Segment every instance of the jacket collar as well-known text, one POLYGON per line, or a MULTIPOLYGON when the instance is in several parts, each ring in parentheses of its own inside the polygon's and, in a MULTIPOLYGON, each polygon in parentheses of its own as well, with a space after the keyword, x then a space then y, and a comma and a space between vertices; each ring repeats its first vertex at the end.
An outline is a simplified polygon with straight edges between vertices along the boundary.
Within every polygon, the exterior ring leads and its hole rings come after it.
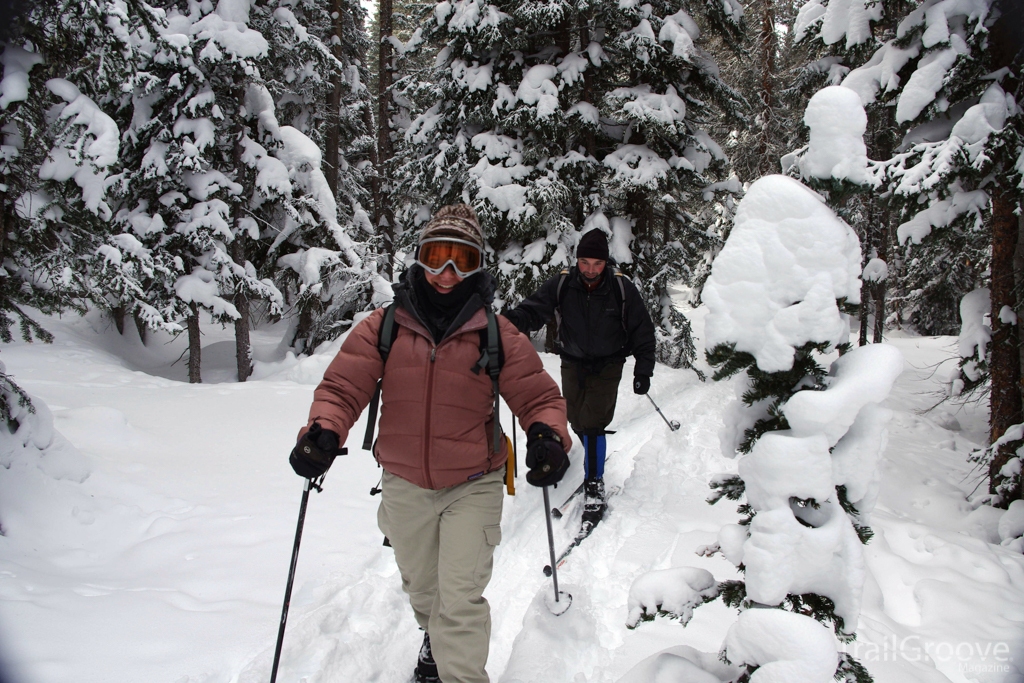
MULTIPOLYGON (((479 329, 486 326, 486 316, 482 310, 485 305, 490 305, 493 301, 497 285, 495 278, 489 273, 482 271, 477 281, 476 291, 470 296, 463 308, 453 321, 444 337, 445 340, 468 323, 473 322, 466 329, 479 329)), ((394 301, 401 309, 408 313, 412 320, 419 324, 426 337, 431 338, 429 327, 422 319, 415 300, 412 278, 417 275, 417 270, 423 270, 418 264, 414 264, 400 274, 399 282, 393 287, 395 296, 394 301)))

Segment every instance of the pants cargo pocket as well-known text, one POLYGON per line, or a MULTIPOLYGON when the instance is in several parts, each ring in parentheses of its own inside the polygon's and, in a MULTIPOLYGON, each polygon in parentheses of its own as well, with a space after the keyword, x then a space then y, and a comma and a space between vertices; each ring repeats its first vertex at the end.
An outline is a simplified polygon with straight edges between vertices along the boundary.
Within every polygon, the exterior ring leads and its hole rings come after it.
POLYGON ((490 579, 493 566, 493 558, 494 548, 501 543, 501 530, 500 525, 492 525, 483 527, 484 537, 481 545, 474 576, 474 581, 479 588, 485 588, 490 579))

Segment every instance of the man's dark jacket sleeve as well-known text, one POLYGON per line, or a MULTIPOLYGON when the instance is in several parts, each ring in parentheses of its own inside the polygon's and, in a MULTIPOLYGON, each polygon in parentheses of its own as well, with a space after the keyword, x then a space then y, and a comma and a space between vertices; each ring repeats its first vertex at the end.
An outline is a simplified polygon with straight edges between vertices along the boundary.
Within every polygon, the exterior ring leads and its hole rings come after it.
POLYGON ((634 376, 641 376, 652 377, 654 372, 656 349, 655 328, 642 297, 634 284, 628 278, 624 280, 625 300, 625 323, 628 336, 628 347, 635 359, 634 376))
POLYGON ((525 299, 515 308, 502 311, 502 315, 515 325, 520 332, 527 334, 541 329, 549 320, 553 319, 555 309, 557 305, 557 292, 560 275, 556 275, 544 282, 536 292, 525 299))

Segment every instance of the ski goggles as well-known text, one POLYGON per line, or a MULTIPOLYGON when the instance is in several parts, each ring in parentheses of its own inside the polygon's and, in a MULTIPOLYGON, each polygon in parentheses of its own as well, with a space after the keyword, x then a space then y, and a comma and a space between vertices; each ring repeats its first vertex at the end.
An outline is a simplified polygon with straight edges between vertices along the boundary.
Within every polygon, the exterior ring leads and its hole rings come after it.
POLYGON ((482 250, 477 244, 468 241, 446 237, 427 239, 420 243, 417 255, 417 262, 427 271, 434 275, 440 275, 448 265, 452 266, 459 277, 465 278, 478 272, 482 269, 482 250))

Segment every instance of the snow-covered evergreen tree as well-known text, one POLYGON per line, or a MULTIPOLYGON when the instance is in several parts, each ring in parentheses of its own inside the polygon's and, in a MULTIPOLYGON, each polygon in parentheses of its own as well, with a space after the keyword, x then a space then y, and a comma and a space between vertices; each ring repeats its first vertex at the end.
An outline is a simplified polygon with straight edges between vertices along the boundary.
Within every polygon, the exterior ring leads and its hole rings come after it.
POLYGON ((340 334, 351 322, 353 314, 379 304, 388 293, 376 282, 386 263, 378 253, 382 244, 370 218, 372 198, 369 187, 377 171, 370 162, 373 157, 371 94, 367 88, 365 10, 358 2, 308 0, 299 3, 279 2, 253 7, 253 16, 264 17, 257 26, 267 35, 271 46, 262 72, 275 102, 280 120, 304 132, 323 151, 322 166, 324 177, 336 200, 336 223, 349 240, 339 255, 338 231, 306 223, 269 241, 268 259, 280 259, 279 282, 298 314, 292 344, 302 351, 340 334), (310 282, 311 272, 294 264, 317 262, 323 270, 310 282), (310 249, 331 251, 334 256, 328 257, 316 252, 306 259, 301 252, 310 249))
MULTIPOLYGON (((24 312, 26 304, 48 313, 82 306, 86 300, 115 311, 121 298, 138 293, 133 274, 108 258, 107 246, 112 211, 108 188, 116 179, 120 132, 126 110, 122 85, 133 76, 135 54, 128 35, 132 26, 153 19, 147 6, 133 0, 109 0, 95 3, 61 2, 25 4, 5 28, 0 61, 5 69, 0 87, 0 125, 4 137, 0 162, 0 244, 4 272, 0 282, 0 340, 11 341, 11 327, 16 319, 26 340, 34 336, 48 341, 49 335, 24 312)), ((3 374, 6 395, 25 395, 3 374)), ((10 416, 10 406, 4 404, 4 416, 10 416)))
MULTIPOLYGON (((780 176, 768 176, 754 183, 741 202, 732 233, 714 265, 703 296, 710 310, 706 325, 708 357, 719 380, 747 371, 738 388, 739 400, 727 416, 722 448, 726 455, 742 454, 738 474, 714 481, 712 503, 722 498, 743 499, 741 523, 724 527, 714 549, 745 571, 745 581, 721 585, 723 599, 733 606, 776 605, 832 625, 839 639, 851 639, 856 626, 863 580, 862 543, 871 538, 867 520, 877 494, 877 460, 884 446, 887 412, 879 407, 902 368, 901 354, 887 345, 873 345, 844 353, 828 367, 824 356, 849 347, 849 305, 859 302, 860 244, 854 232, 802 183, 780 176)), ((859 664, 844 655, 838 673, 849 673, 857 680, 870 680, 859 664)))
MULTIPOLYGON (((1004 9, 989 0, 970 2, 943 2, 927 0, 909 9, 896 26, 894 39, 884 42, 867 63, 851 71, 842 82, 858 91, 865 103, 885 98, 894 104, 894 121, 904 135, 903 144, 889 162, 889 189, 903 219, 897 232, 900 242, 907 245, 906 276, 914 288, 911 300, 919 319, 934 319, 943 327, 926 331, 954 332, 958 327, 956 317, 960 300, 969 292, 986 285, 991 293, 993 340, 987 353, 991 375, 990 410, 990 440, 995 441, 1022 418, 1018 321, 1013 262, 1018 235, 1016 218, 1022 195, 1022 112, 1016 101, 1020 94, 1018 41, 1000 23, 1004 9)), ((991 461, 989 475, 994 489, 1009 450, 991 461)))
MULTIPOLYGON (((804 101, 824 85, 839 85, 852 69, 869 61, 883 43, 894 38, 897 24, 907 10, 908 4, 905 0, 850 1, 812 0, 801 4, 794 23, 794 53, 802 55, 803 64, 797 68, 788 91, 792 102, 804 101)), ((895 252, 896 215, 887 194, 872 192, 848 197, 831 204, 858 233, 864 246, 864 266, 871 264, 863 279, 859 343, 867 343, 870 316, 874 315, 873 340, 881 341, 890 309, 897 309, 895 316, 899 320, 899 307, 905 302, 897 275, 902 261, 895 252)), ((864 138, 870 158, 882 161, 889 160, 902 135, 893 121, 893 103, 887 96, 863 101, 867 110, 868 122, 864 138)))
POLYGON ((169 321, 187 319, 190 337, 190 379, 199 381, 198 311, 203 308, 221 322, 236 322, 239 379, 244 380, 250 369, 246 307, 252 298, 267 301, 271 313, 281 312, 283 297, 272 279, 281 267, 290 267, 300 311, 307 301, 321 311, 328 305, 350 315, 369 300, 375 266, 364 267, 362 248, 354 240, 359 206, 349 206, 349 221, 340 224, 336 199, 321 169, 322 157, 316 142, 297 127, 279 123, 276 96, 289 119, 322 139, 330 83, 318 68, 343 70, 321 41, 311 34, 287 5, 251 7, 248 0, 222 0, 216 5, 192 2, 169 8, 159 26, 136 33, 143 58, 133 92, 134 114, 126 136, 123 180, 119 187, 124 205, 115 219, 162 267, 148 287, 152 304, 169 321), (311 261, 301 255, 310 248, 332 254, 314 259, 318 267, 309 271, 311 261))
POLYGON ((737 107, 737 95, 722 82, 710 56, 697 45, 701 32, 691 13, 714 30, 737 31, 742 13, 738 3, 636 2, 564 3, 457 1, 437 4, 428 35, 445 46, 437 57, 432 84, 419 83, 405 92, 424 108, 404 131, 411 153, 401 174, 413 179, 433 205, 465 200, 477 207, 495 253, 503 294, 512 304, 531 292, 547 277, 567 264, 582 231, 597 228, 609 234, 612 257, 631 275, 643 294, 658 328, 659 360, 677 367, 690 364, 694 354, 687 321, 670 306, 668 283, 687 279, 711 242, 704 226, 695 224, 681 207, 696 187, 702 191, 726 157, 707 131, 720 110, 737 107))
MULTIPOLYGON (((707 357, 718 381, 745 372, 736 383, 737 401, 729 408, 721 435, 723 454, 739 458, 738 474, 715 478, 711 503, 726 497, 740 502, 741 521, 721 528, 717 544, 701 549, 700 555, 720 553, 744 573, 744 580, 716 582, 708 571, 682 566, 640 576, 631 587, 629 627, 662 613, 686 623, 700 604, 718 598, 741 610, 737 621, 730 629, 719 655, 734 669, 721 669, 721 663, 688 656, 689 663, 724 680, 735 680, 870 681, 871 676, 861 662, 838 650, 836 640, 854 640, 865 573, 862 546, 870 538, 869 517, 879 490, 878 460, 884 448, 890 412, 880 407, 904 364, 898 349, 880 343, 849 351, 850 307, 860 294, 860 244, 855 232, 828 207, 821 197, 794 178, 772 174, 752 183, 739 205, 731 233, 714 263, 702 296, 709 310, 705 325, 707 357), (837 349, 846 352, 830 364, 826 361, 837 349)), ((847 149, 845 169, 853 176, 866 169, 863 156, 847 149)), ((810 153, 803 160, 806 167, 824 158, 810 153)))
MULTIPOLYGON (((826 86, 809 98, 803 121, 809 132, 807 145, 797 152, 783 156, 782 163, 783 170, 796 177, 824 196, 830 207, 848 224, 855 227, 862 242, 873 246, 872 252, 865 255, 865 272, 861 293, 859 345, 867 343, 868 319, 866 307, 870 288, 885 280, 888 265, 879 256, 879 236, 884 244, 888 231, 883 224, 880 237, 875 220, 885 221, 877 210, 877 191, 881 183, 881 171, 877 163, 868 160, 864 136, 868 126, 868 119, 857 92, 841 86, 826 86)), ((881 334, 876 334, 875 341, 880 341, 881 334)))

